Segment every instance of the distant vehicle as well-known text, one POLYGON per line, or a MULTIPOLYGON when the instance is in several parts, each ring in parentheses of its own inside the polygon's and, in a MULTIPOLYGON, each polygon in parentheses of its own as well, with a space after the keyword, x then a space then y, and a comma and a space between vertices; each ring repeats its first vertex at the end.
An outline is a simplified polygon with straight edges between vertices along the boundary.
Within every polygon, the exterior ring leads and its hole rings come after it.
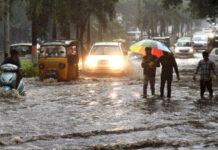
MULTIPOLYGON (((22 61, 20 62, 25 61, 32 62, 32 43, 15 43, 17 44, 12 44, 10 45, 10 49, 16 49, 18 51, 20 60, 22 61)), ((41 45, 37 44, 37 52, 39 52, 40 46, 41 45)))
POLYGON ((40 80, 42 80, 48 78, 54 78, 58 80, 59 81, 67 81, 71 80, 76 79, 79 77, 79 69, 78 64, 79 60, 78 51, 78 41, 74 40, 58 40, 56 41, 51 41, 45 42, 41 44, 41 48, 39 60, 39 76, 40 80))
POLYGON ((203 28, 202 31, 204 33, 209 34, 213 32, 212 28, 203 28))
POLYGON ((91 73, 119 73, 123 73, 126 71, 128 60, 128 54, 127 50, 123 47, 122 43, 118 42, 96 42, 98 43, 94 43, 90 51, 87 59, 85 64, 85 68, 86 72, 91 73))
POLYGON ((193 57, 194 55, 194 50, 192 46, 192 43, 190 39, 178 39, 178 41, 175 45, 175 49, 174 54, 177 56, 189 56, 193 57))
POLYGON ((178 41, 190 41, 191 43, 192 39, 191 37, 182 37, 177 40, 178 41))
POLYGON ((136 41, 140 40, 141 32, 142 31, 137 30, 135 31, 128 31, 127 33, 127 37, 129 41, 136 41))
POLYGON ((194 50, 198 51, 199 50, 207 50, 208 40, 208 35, 204 34, 203 35, 201 34, 196 34, 198 35, 194 35, 192 39, 193 43, 193 46, 194 50))
POLYGON ((213 61, 214 62, 216 67, 216 71, 218 71, 218 48, 213 48, 211 51, 210 55, 209 53, 209 59, 213 61))
POLYGON ((209 52, 212 51, 213 48, 218 48, 218 35, 212 34, 208 37, 208 50, 209 52))
POLYGON ((167 37, 154 37, 151 39, 159 41, 163 43, 168 47, 170 47, 170 37, 166 36, 167 37))

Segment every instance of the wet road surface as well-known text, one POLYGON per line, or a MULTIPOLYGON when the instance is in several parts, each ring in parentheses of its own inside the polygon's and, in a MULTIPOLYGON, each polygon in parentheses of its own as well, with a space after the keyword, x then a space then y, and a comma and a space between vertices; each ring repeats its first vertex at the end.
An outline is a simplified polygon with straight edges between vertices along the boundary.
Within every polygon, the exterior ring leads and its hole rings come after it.
POLYGON ((172 99, 159 98, 160 69, 157 70, 156 85, 156 94, 154 97, 150 96, 146 99, 141 98, 143 82, 143 77, 139 59, 134 59, 132 64, 133 68, 130 74, 120 77, 113 77, 109 76, 103 77, 81 75, 79 80, 68 82, 57 82, 53 79, 49 79, 42 82, 35 78, 25 78, 25 87, 27 95, 24 97, 0 97, 0 149, 4 150, 43 149, 87 149, 91 150, 98 149, 139 149, 143 150, 162 149, 180 149, 184 150, 189 149, 218 149, 218 96, 216 96, 218 89, 218 82, 214 80, 214 86, 215 96, 213 100, 199 100, 199 81, 192 82, 192 76, 197 63, 201 58, 201 54, 196 54, 194 58, 178 58, 177 61, 182 80, 177 81, 175 77, 172 86, 172 99))

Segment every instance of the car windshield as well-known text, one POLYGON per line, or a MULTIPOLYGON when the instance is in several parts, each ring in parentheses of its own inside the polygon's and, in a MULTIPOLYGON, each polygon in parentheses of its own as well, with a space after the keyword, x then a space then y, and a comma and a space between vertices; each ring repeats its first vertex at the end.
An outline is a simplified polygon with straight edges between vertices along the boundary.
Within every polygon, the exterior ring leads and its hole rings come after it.
POLYGON ((91 51, 91 55, 122 55, 122 53, 119 47, 117 46, 110 46, 104 45, 106 46, 94 46, 91 51))
POLYGON ((9 49, 18 51, 19 55, 22 55, 31 54, 32 48, 32 46, 20 45, 18 46, 11 46, 11 48, 9 49))
POLYGON ((41 50, 40 57, 66 57, 66 50, 64 46, 43 46, 41 50))
POLYGON ((191 46, 191 42, 178 42, 177 46, 182 47, 190 47, 191 46))
POLYGON ((199 37, 195 37, 194 36, 193 41, 207 41, 207 37, 203 36, 197 36, 199 37))
POLYGON ((215 55, 218 55, 218 49, 215 49, 215 55))

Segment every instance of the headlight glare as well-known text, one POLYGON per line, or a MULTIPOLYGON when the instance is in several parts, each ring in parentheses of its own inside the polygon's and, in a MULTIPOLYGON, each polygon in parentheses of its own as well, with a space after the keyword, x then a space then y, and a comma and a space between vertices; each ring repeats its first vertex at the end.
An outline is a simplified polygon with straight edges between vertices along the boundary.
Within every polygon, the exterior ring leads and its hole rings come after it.
POLYGON ((97 60, 93 57, 88 57, 86 61, 86 65, 90 68, 95 68, 97 65, 97 60))
POLYGON ((113 69, 120 69, 124 66, 124 62, 123 59, 111 59, 110 62, 110 68, 113 69))

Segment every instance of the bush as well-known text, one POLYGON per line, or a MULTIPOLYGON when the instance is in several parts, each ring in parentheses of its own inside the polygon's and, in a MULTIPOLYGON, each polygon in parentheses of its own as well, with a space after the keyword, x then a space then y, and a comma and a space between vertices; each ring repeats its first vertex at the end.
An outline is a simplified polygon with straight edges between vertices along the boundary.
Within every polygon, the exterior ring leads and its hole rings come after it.
POLYGON ((36 66, 32 65, 34 64, 30 62, 23 62, 21 63, 22 65, 23 70, 22 73, 23 77, 34 77, 39 75, 39 72, 37 64, 36 66))

